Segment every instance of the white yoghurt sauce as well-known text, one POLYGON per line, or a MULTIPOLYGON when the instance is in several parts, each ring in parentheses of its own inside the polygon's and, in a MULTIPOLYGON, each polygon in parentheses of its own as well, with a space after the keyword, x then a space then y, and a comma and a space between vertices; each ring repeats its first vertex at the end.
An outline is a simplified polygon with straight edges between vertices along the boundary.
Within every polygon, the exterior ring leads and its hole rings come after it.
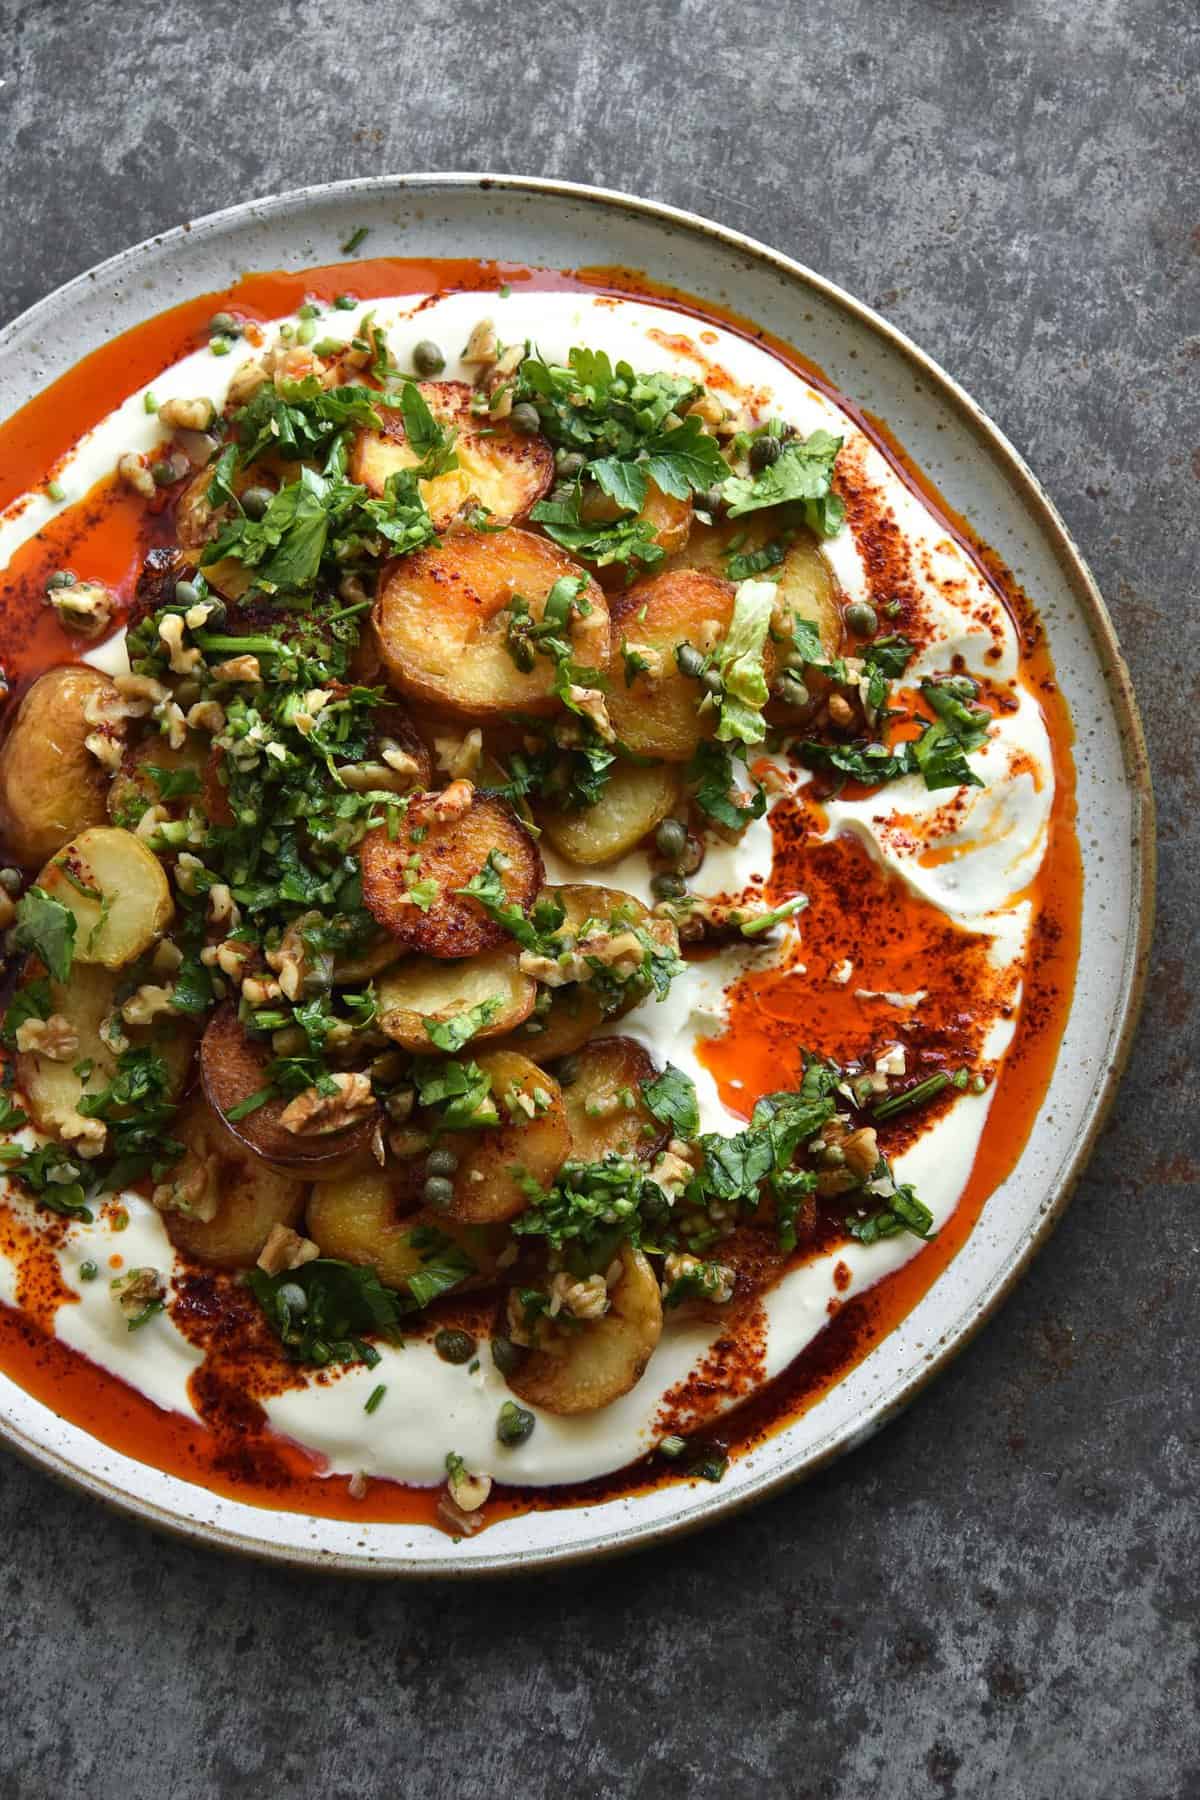
MULTIPOLYGON (((762 348, 706 321, 703 326, 650 303, 566 292, 516 291, 509 295, 454 293, 420 309, 417 296, 370 304, 403 368, 416 341, 431 336, 450 354, 486 313, 505 342, 531 337, 545 355, 564 362, 573 343, 602 349, 643 369, 675 369, 701 378, 716 363, 806 435, 822 426, 845 438, 841 459, 890 511, 911 551, 912 583, 932 639, 908 678, 947 667, 956 653, 971 672, 1000 684, 1020 675, 1017 634, 972 561, 842 410, 762 348), (680 335, 704 329, 703 363, 679 347, 680 335)), ((510 1450, 495 1441, 496 1414, 510 1393, 485 1351, 475 1372, 440 1361, 428 1341, 381 1347, 378 1367, 350 1369, 329 1385, 308 1384, 264 1401, 272 1428, 324 1458, 326 1473, 374 1475, 422 1485, 444 1480, 446 1452, 455 1450, 472 1470, 526 1485, 576 1482, 618 1469, 653 1447, 655 1418, 665 1395, 701 1362, 719 1330, 706 1322, 669 1321, 646 1375, 628 1395, 599 1412, 574 1419, 541 1414, 528 1441, 510 1450), (387 1395, 373 1414, 364 1412, 366 1399, 381 1382, 387 1395)), ((996 717, 988 743, 970 759, 986 786, 929 794, 919 777, 906 778, 865 799, 828 804, 829 832, 855 832, 877 859, 952 920, 989 936, 998 968, 1021 964, 1032 917, 1025 891, 1044 855, 1055 784, 1050 743, 1037 699, 1019 686, 1019 706, 996 717), (953 854, 919 860, 932 845, 953 854)), ((80 1297, 55 1317, 60 1339, 164 1407, 195 1417, 186 1382, 202 1356, 162 1312, 131 1334, 105 1277, 81 1282, 79 1266, 119 1251, 126 1267, 173 1268, 173 1251, 158 1215, 145 1199, 123 1196, 130 1224, 117 1236, 104 1221, 71 1224, 58 1256, 65 1281, 80 1297)), ((860 1293, 921 1251, 919 1239, 902 1234, 871 1245, 846 1242, 790 1273, 766 1296, 765 1380, 784 1370, 827 1323, 829 1301, 860 1293)), ((738 947, 687 971, 663 1003, 646 1002, 617 1026, 696 1080, 704 1130, 737 1131, 744 1122, 725 1108, 694 1047, 722 1027, 726 986, 764 951, 738 947)), ((138 389, 79 442, 58 472, 67 500, 27 493, 0 517, 0 566, 63 505, 82 498, 126 450, 150 451, 164 436, 138 389)), ((991 1090, 964 1094, 893 1163, 897 1181, 913 1183, 940 1228, 964 1191, 991 1102, 991 1090)), ((156 398, 209 396, 219 407, 236 368, 255 351, 240 340, 226 358, 197 351, 153 379, 156 398)), ((762 819, 733 848, 716 842, 705 859, 702 889, 735 894, 771 865, 771 827, 762 819)), ((847 599, 870 598, 859 548, 850 525, 823 547, 847 599)), ((649 873, 644 855, 636 854, 588 877, 647 897, 649 873)), ((127 666, 119 632, 84 659, 113 673, 127 666)), ((319 335, 352 337, 361 314, 329 310, 320 318, 319 335)), ((1014 1023, 997 1017, 983 1053, 999 1059, 1012 1041, 1014 1023)), ((15 1305, 16 1268, 0 1255, 0 1299, 15 1305)), ((580 879, 543 846, 549 881, 580 879)), ((784 928, 785 947, 803 946, 803 913, 784 928)), ((444 379, 470 379, 470 371, 449 360, 444 379)), ((7 1203, 33 1212, 14 1188, 7 1203)))

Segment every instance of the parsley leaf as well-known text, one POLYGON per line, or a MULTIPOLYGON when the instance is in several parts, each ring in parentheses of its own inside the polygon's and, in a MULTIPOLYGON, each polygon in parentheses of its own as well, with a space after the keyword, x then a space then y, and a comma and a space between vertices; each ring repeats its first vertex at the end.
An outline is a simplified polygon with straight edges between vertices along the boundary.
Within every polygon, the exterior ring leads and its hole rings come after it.
POLYGON ((501 1001, 496 998, 489 998, 446 1019, 423 1018, 423 1024, 427 1035, 436 1047, 450 1054, 454 1054, 493 1021, 501 1006, 501 1001))
POLYGON ((374 1269, 321 1257, 292 1270, 270 1277, 256 1267, 247 1271, 244 1278, 292 1361, 316 1365, 363 1362, 372 1368, 379 1360, 378 1352, 362 1340, 362 1333, 391 1332, 402 1317, 401 1297, 384 1287, 374 1269), (303 1295, 303 1305, 297 1298, 296 1289, 303 1295))
POLYGON ((696 1089, 691 1077, 668 1062, 662 1073, 641 1090, 642 1098, 653 1116, 669 1127, 674 1135, 684 1139, 692 1139, 699 1131, 700 1118, 696 1089))
POLYGON ((828 537, 836 535, 844 521, 844 504, 831 488, 835 462, 844 440, 820 429, 806 439, 787 439, 777 459, 754 476, 730 476, 721 486, 731 519, 788 502, 803 502, 806 522, 816 534, 828 537))
POLYGON ((76 925, 76 915, 37 885, 29 888, 18 902, 13 937, 13 948, 29 950, 37 956, 55 980, 66 981, 72 966, 76 925))
POLYGON ((747 580, 738 587, 728 630, 715 651, 715 662, 724 683, 718 707, 717 739, 721 742, 739 742, 751 745, 761 742, 767 733, 762 711, 770 694, 764 670, 764 650, 776 599, 774 583, 747 580))

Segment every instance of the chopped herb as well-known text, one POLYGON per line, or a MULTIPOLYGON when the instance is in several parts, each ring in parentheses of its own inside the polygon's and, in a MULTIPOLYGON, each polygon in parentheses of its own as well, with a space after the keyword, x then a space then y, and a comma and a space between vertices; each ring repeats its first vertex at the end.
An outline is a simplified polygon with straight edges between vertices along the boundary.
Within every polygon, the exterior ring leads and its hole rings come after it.
POLYGON ((361 245, 369 234, 369 228, 360 225, 341 246, 341 253, 345 255, 352 255, 361 245))
POLYGON ((364 1411, 368 1414, 372 1414, 377 1410, 386 1394, 386 1384, 379 1384, 373 1390, 364 1405, 364 1411))
POLYGON ((691 1139, 698 1134, 700 1122, 699 1107, 694 1081, 684 1072, 668 1062, 662 1073, 642 1089, 642 1097, 647 1107, 656 1119, 668 1126, 674 1135, 684 1139, 691 1139))
POLYGON ((65 982, 71 971, 77 920, 73 912, 36 885, 29 888, 18 902, 12 940, 14 948, 31 951, 38 957, 55 980, 65 982))
POLYGON ((500 999, 490 998, 445 1020, 423 1019, 424 1029, 435 1046, 449 1054, 455 1053, 493 1021, 501 1006, 500 999))
POLYGON ((806 439, 793 438, 785 442, 777 458, 753 477, 730 476, 722 483, 722 496, 732 519, 763 509, 791 502, 802 502, 806 524, 819 536, 834 537, 844 523, 844 504, 831 488, 834 468, 843 440, 819 429, 806 439))

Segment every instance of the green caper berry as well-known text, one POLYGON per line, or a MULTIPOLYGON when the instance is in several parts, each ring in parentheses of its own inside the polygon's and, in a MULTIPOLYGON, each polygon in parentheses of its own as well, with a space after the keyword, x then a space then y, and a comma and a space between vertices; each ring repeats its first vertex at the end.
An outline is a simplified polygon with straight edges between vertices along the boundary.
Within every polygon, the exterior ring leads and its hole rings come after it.
POLYGON ((225 336, 235 336, 239 335, 241 327, 233 315, 228 312, 222 311, 212 316, 209 321, 208 328, 211 334, 225 336))
POLYGON ((426 1160, 426 1175, 433 1177, 447 1177, 453 1175, 457 1169, 459 1160, 457 1154, 449 1148, 441 1147, 432 1150, 426 1160))
POLYGON ((528 1440, 533 1431, 536 1421, 533 1413, 511 1401, 506 1401, 500 1410, 496 1428, 496 1439, 505 1446, 516 1447, 528 1440))
POLYGON ((208 613, 204 623, 204 628, 210 631, 220 631, 227 622, 227 608, 224 602, 216 595, 210 591, 204 598, 204 603, 208 609, 208 613))
POLYGON ((57 590, 74 586, 77 582, 77 577, 70 570, 59 570, 50 576, 46 584, 47 591, 57 590))
POLYGON ((701 678, 703 686, 707 692, 718 698, 724 694, 725 686, 723 678, 718 670, 714 667, 705 671, 701 678))
POLYGON ((431 1176, 425 1181, 422 1192, 425 1203, 436 1210, 443 1210, 449 1206, 454 1197, 454 1185, 452 1181, 440 1176, 431 1176))
POLYGON ((23 879, 20 871, 12 867, 0 868, 0 889, 11 895, 19 894, 23 884, 23 879))
POLYGON ((252 520, 261 520, 269 508, 274 497, 273 491, 264 486, 252 486, 244 491, 240 498, 244 513, 252 520))
POLYGON ((560 1087, 572 1086, 578 1079, 580 1070, 579 1058, 575 1056, 566 1056, 559 1062, 557 1070, 557 1079, 560 1087))
POLYGON ((530 403, 524 402, 513 407, 509 416, 511 425, 519 432, 528 435, 536 434, 540 429, 540 420, 536 407, 530 403))
POLYGON ((657 899, 673 899, 682 898, 686 892, 686 884, 682 877, 673 873, 660 873, 653 877, 650 884, 651 890, 657 899))
POLYGON ((98 1266, 95 1262, 89 1259, 80 1264, 79 1271, 79 1279, 84 1282, 90 1282, 96 1279, 99 1273, 98 1266))
POLYGON ((151 464, 149 472, 157 485, 163 487, 171 485, 177 480, 176 472, 171 462, 163 460, 158 460, 151 464))
POLYGON ((874 635, 878 627, 878 619, 874 608, 866 602, 854 602, 846 608, 844 617, 847 628, 860 638, 874 635))
POLYGON ((685 825, 676 818, 670 817, 662 821, 657 830, 655 840, 658 851, 665 858, 673 862, 678 860, 683 854, 687 846, 687 831, 685 825))
POLYGON ((586 457, 579 452, 559 448, 555 454, 556 470, 561 479, 575 481, 586 466, 586 457))
POLYGON ((427 339, 419 341, 412 353, 413 366, 420 375, 435 376, 445 368, 445 357, 439 345, 432 340, 427 339))
POLYGON ((702 675, 704 666, 704 656, 692 644, 684 642, 676 649, 676 660, 680 673, 689 678, 698 678, 702 675))
POLYGON ((749 449, 749 464, 752 471, 758 473, 773 465, 779 458, 782 448, 780 440, 768 434, 755 440, 749 449))
POLYGON ((778 691, 780 699, 786 704, 797 707, 802 707, 808 704, 810 697, 808 689, 804 683, 788 672, 780 679, 778 691))
POLYGON ((433 1341, 436 1354, 442 1360, 451 1364, 460 1365, 469 1361, 475 1354, 478 1341, 469 1333, 459 1329, 443 1328, 436 1333, 433 1341))
POLYGON ((492 1338, 490 1346, 493 1362, 498 1372, 506 1378, 520 1367, 525 1357, 525 1350, 506 1337, 500 1336, 492 1338))
POLYGON ((174 592, 175 602, 185 608, 189 608, 199 603, 201 598, 199 588, 191 581, 184 578, 176 582, 174 592))
POLYGON ((354 310, 358 303, 357 297, 351 294, 345 293, 335 297, 333 304, 335 309, 341 311, 347 311, 354 310))
POLYGON ((307 1295, 303 1287, 299 1283, 290 1282, 282 1285, 278 1291, 277 1298, 288 1310, 291 1314, 296 1315, 302 1314, 307 1308, 307 1295))
POLYGON ((698 508, 713 517, 717 516, 721 512, 724 503, 720 484, 716 485, 697 495, 695 503, 698 508))

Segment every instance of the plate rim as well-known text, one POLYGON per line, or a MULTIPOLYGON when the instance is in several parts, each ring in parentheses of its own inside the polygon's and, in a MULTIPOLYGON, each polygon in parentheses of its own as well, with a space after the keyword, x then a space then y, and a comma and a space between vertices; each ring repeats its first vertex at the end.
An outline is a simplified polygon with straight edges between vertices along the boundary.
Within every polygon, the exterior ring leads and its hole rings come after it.
POLYGON ((338 196, 472 189, 551 197, 627 213, 720 244, 818 296, 878 338, 929 383, 999 467, 1037 523, 1090 633, 1117 725, 1132 813, 1131 907, 1105 1068, 1093 1083, 1081 1122, 1043 1209, 995 1286, 899 1392, 879 1398, 841 1441, 804 1458, 798 1465, 765 1473, 744 1492, 720 1492, 680 1517, 641 1525, 631 1521, 585 1543, 457 1560, 453 1556, 361 1555, 310 1546, 275 1544, 221 1524, 190 1520, 74 1464, 60 1451, 25 1438, 20 1428, 0 1420, 0 1439, 24 1461, 116 1513, 185 1541, 275 1565, 370 1578, 465 1579, 590 1564, 684 1536, 732 1516, 811 1477, 893 1420, 962 1353, 1010 1295, 1061 1220, 1103 1130, 1130 1057, 1145 997, 1154 927, 1157 866, 1155 803, 1146 740, 1133 685, 1104 597, 1058 509, 1021 453, 965 388, 901 329, 834 281, 748 234, 679 207, 619 190, 554 178, 478 171, 427 171, 352 178, 308 185, 245 200, 144 238, 61 283, 0 328, 0 354, 74 293, 118 273, 151 251, 166 251, 215 234, 248 215, 264 218, 338 196))

